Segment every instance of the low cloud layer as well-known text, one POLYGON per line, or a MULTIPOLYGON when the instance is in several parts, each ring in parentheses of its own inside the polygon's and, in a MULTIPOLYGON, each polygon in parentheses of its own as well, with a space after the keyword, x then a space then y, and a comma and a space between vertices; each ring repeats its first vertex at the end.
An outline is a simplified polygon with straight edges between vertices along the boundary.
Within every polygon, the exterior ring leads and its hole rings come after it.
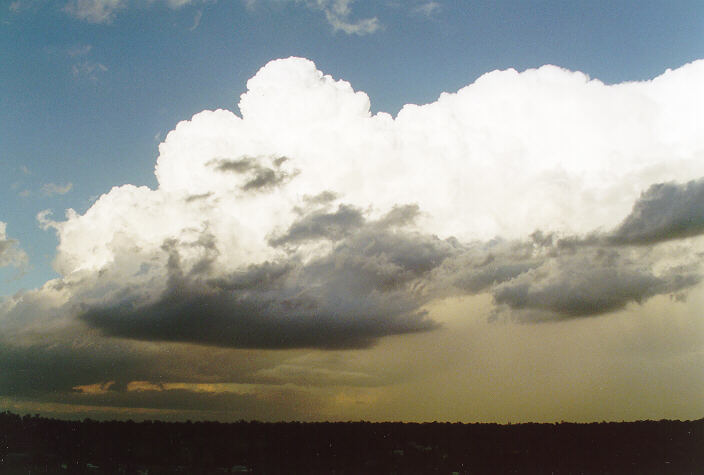
POLYGON ((533 316, 538 319, 566 318, 598 315, 624 309, 628 303, 641 303, 656 295, 673 294, 692 287, 701 281, 699 266, 680 266, 668 269, 660 274, 655 274, 646 256, 631 260, 615 251, 589 249, 571 256, 553 260, 536 269, 524 273, 493 288, 495 303, 507 305, 513 310, 529 310, 543 312, 533 316))
POLYGON ((142 302, 142 294, 125 292, 123 298, 106 306, 91 307, 80 315, 81 319, 109 335, 157 341, 182 341, 242 348, 366 348, 382 336, 426 331, 437 327, 419 307, 429 298, 414 287, 451 252, 452 246, 431 237, 406 233, 394 227, 394 216, 384 216, 380 221, 366 223, 359 210, 341 207, 342 211, 326 215, 315 211, 294 223, 288 233, 278 239, 274 245, 295 244, 311 241, 329 241, 330 249, 319 257, 306 261, 295 252, 276 262, 264 262, 230 274, 212 276, 207 258, 184 272, 179 253, 179 243, 173 242, 164 245, 164 251, 169 254, 167 266, 169 275, 166 288, 156 301, 142 302))

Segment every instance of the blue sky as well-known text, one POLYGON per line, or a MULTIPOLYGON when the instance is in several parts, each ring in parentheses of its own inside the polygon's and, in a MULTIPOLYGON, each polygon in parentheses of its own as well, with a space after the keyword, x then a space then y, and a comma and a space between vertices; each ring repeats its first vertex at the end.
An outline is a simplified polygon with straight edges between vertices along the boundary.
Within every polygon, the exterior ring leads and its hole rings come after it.
POLYGON ((701 401, 704 334, 697 310, 704 302, 701 263, 704 198, 701 113, 704 42, 704 5, 701 1, 201 0, 17 0, 0 3, 0 226, 0 346, 0 403, 15 410, 40 410, 51 414, 135 415, 117 407, 145 408, 141 395, 158 392, 148 409, 160 417, 173 417, 184 390, 194 397, 192 418, 348 418, 422 420, 588 420, 701 416, 701 401), (413 402, 411 396, 430 386, 454 390, 413 402), (622 396, 629 386, 643 391, 642 401, 634 405, 622 396), (78 369, 51 372, 42 355, 78 369), (673 401, 662 394, 664 386, 679 390, 673 401), (490 396, 499 390, 512 395, 499 400, 490 396), (473 415, 461 402, 475 400, 473 415), (271 61, 292 56, 310 60, 271 61), (275 406, 282 396, 292 405, 275 406), (586 393, 594 403, 579 403, 586 393))

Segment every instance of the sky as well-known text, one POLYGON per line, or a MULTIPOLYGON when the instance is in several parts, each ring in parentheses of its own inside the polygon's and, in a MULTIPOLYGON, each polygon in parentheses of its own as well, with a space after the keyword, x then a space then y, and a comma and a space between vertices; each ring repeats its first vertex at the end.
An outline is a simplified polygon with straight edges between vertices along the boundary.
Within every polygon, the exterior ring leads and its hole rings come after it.
POLYGON ((0 3, 0 286, 0 409, 59 417, 185 420, 316 420, 535 422, 702 418, 704 414, 704 133, 704 4, 698 1, 552 2, 416 0, 15 0, 0 3))

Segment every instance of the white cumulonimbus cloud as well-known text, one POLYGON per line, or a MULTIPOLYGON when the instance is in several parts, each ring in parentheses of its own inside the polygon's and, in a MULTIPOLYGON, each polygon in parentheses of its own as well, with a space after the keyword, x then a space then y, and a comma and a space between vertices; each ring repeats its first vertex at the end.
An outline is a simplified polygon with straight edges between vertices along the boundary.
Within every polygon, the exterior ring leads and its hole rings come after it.
POLYGON ((456 93, 443 93, 434 104, 405 106, 395 118, 385 113, 371 114, 369 98, 346 82, 322 74, 309 59, 291 58, 269 62, 249 81, 239 104, 242 117, 226 110, 204 111, 177 125, 160 146, 156 169, 158 189, 123 185, 103 195, 82 215, 70 209, 62 222, 40 213, 42 226, 55 228, 60 241, 55 262, 64 310, 107 335, 145 340, 183 341, 238 348, 366 347, 382 336, 430 330, 438 326, 423 309, 428 302, 452 294, 491 292, 498 309, 539 320, 609 313, 657 295, 681 293, 700 282, 698 262, 691 263, 691 254, 671 249, 672 239, 691 250, 701 246, 701 180, 704 175, 704 138, 698 125, 704 105, 704 61, 694 62, 645 82, 606 85, 583 74, 549 65, 519 73, 513 70, 490 72, 456 93), (674 210, 669 220, 657 214, 674 210))

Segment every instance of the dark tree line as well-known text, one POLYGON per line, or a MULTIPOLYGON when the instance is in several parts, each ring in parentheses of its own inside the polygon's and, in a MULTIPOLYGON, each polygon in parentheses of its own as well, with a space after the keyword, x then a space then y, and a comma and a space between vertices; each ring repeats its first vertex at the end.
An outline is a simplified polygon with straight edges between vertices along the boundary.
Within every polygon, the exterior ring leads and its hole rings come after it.
POLYGON ((335 423, 186 422, 178 423, 154 421, 63 421, 34 416, 20 416, 6 412, 0 414, 0 473, 98 473, 102 474, 221 473, 245 472, 266 474, 319 473, 351 474, 374 473, 422 474, 479 473, 572 473, 687 474, 704 473, 704 421, 644 421, 624 423, 558 424, 540 424, 382 423, 357 422, 335 423))

